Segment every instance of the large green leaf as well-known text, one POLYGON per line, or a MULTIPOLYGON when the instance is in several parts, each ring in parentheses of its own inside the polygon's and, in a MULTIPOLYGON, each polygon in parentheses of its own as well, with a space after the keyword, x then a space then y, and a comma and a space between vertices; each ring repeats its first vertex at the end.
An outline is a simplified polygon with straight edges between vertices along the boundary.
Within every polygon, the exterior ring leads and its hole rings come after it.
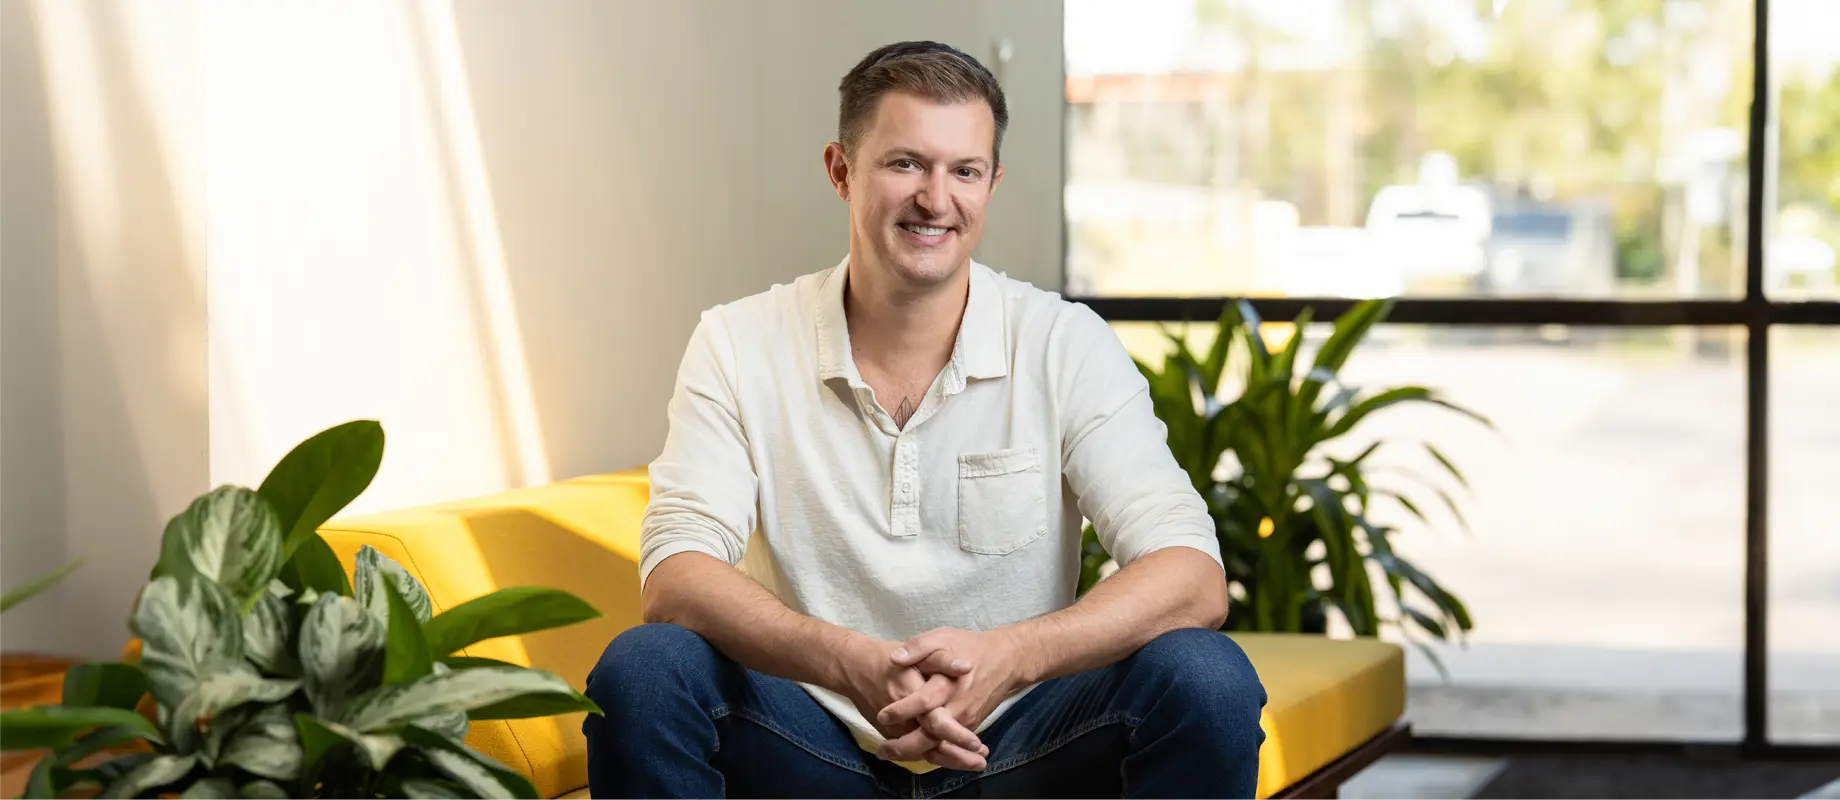
POLYGON ((241 623, 247 659, 264 672, 292 677, 300 675, 290 639, 292 625, 287 601, 272 594, 266 594, 258 600, 249 613, 242 617, 241 623))
POLYGON ((133 710, 148 690, 147 678, 138 665, 120 662, 90 662, 73 667, 64 674, 61 705, 68 707, 100 706, 133 710))
POLYGON ((131 630, 143 640, 141 663, 155 698, 165 707, 174 707, 193 691, 203 676, 239 661, 243 658, 241 625, 234 600, 217 583, 195 576, 165 575, 146 585, 131 621, 131 630))
POLYGON ((164 787, 179 781, 192 771, 198 762, 196 756, 158 755, 140 763, 103 790, 99 797, 110 798, 130 798, 139 796, 153 789, 164 787))
POLYGON ((252 774, 280 781, 292 780, 298 777, 302 763, 302 744, 292 716, 285 704, 271 704, 264 707, 234 732, 218 758, 219 766, 235 766, 252 774))
POLYGON ((39 706, 30 708, 0 711, 0 749, 13 750, 63 747, 88 730, 99 728, 121 727, 133 730, 150 739, 159 740, 161 736, 146 718, 130 710, 106 707, 69 708, 61 706, 39 706))
POLYGON ((361 732, 370 733, 397 725, 408 724, 429 716, 482 709, 524 698, 555 697, 559 708, 565 704, 570 711, 600 711, 592 702, 572 689, 567 682, 549 672, 522 669, 481 668, 432 674, 410 683, 380 687, 352 701, 343 720, 348 727, 361 732))
POLYGON ((165 528, 157 572, 161 575, 197 575, 219 583, 244 609, 266 590, 278 573, 281 565, 281 529, 273 508, 255 492, 238 486, 223 486, 196 499, 186 510, 173 518, 165 528))
POLYGON ((568 592, 546 587, 514 587, 500 590, 460 604, 434 617, 424 626, 424 634, 433 655, 444 656, 480 641, 565 626, 600 617, 600 612, 568 592))
POLYGON ((325 430, 302 442, 278 462, 257 490, 274 507, 284 534, 282 556, 285 561, 301 548, 320 526, 362 493, 372 481, 380 464, 385 442, 384 430, 377 421, 358 420, 325 430))
POLYGON ((309 591, 351 596, 353 591, 340 561, 327 543, 315 532, 308 535, 282 569, 281 577, 285 585, 304 594, 309 591))
POLYGON ((379 580, 379 588, 371 590, 384 597, 387 608, 387 636, 383 683, 387 685, 407 683, 433 673, 434 663, 422 627, 422 622, 393 581, 379 580))
POLYGON ((25 586, 19 587, 0 596, 0 613, 5 611, 22 602, 50 589, 83 564, 86 558, 78 558, 55 571, 32 581, 25 586))
POLYGON ((426 621, 432 617, 431 601, 423 587, 399 564, 368 545, 364 545, 356 555, 353 576, 353 596, 381 622, 389 620, 389 605, 381 589, 386 583, 393 585, 407 603, 418 621, 426 621))
POLYGON ((404 729, 403 735, 437 770, 461 785, 478 797, 501 798, 538 798, 535 787, 523 776, 505 767, 489 757, 459 742, 451 741, 431 732, 411 726, 404 729))
POLYGON ((355 600, 338 594, 322 594, 301 624, 299 653, 307 694, 316 712, 327 719, 339 719, 351 698, 375 685, 380 680, 385 646, 385 629, 355 600))
POLYGON ((263 678, 247 665, 238 664, 231 668, 209 674, 200 681, 194 691, 173 709, 167 722, 174 747, 183 753, 191 752, 199 734, 209 727, 219 715, 245 703, 274 703, 282 700, 300 688, 301 681, 263 678))

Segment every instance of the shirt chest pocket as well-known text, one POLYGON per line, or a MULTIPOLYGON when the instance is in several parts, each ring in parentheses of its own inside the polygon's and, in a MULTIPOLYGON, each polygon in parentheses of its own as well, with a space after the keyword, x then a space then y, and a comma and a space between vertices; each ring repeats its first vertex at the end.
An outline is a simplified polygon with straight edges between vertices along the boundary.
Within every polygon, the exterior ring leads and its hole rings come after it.
POLYGON ((959 474, 957 487, 959 542, 962 549, 978 554, 1003 555, 1025 546, 1046 532, 1047 521, 1042 460, 1038 448, 1020 448, 983 453, 963 454, 958 457, 959 474))

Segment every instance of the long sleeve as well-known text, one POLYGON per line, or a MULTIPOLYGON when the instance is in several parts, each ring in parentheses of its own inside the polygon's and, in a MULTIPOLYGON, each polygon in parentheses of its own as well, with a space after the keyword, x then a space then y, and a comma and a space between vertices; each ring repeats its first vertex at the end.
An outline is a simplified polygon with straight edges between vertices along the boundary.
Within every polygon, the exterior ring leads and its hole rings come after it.
POLYGON ((757 518, 758 478, 750 456, 738 402, 735 355, 727 326, 718 309, 704 313, 685 350, 668 410, 668 435, 661 455, 649 466, 652 495, 641 526, 641 582, 667 557, 684 552, 700 552, 732 564, 740 563, 757 518))

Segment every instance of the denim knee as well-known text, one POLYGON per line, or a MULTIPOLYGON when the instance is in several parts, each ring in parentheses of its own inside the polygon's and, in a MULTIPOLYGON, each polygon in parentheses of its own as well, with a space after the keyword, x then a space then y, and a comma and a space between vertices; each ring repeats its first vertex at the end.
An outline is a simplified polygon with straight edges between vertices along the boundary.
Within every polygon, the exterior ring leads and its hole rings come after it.
POLYGON ((698 683, 713 681, 719 662, 717 651, 701 636, 681 626, 665 623, 652 623, 633 627, 618 635, 607 647, 588 677, 585 694, 611 717, 618 711, 643 713, 642 709, 652 704, 670 702, 698 683))
POLYGON ((1189 628, 1172 631, 1159 636, 1133 656, 1135 671, 1165 686, 1178 702, 1197 711, 1204 711, 1226 723, 1257 726, 1267 696, 1255 669, 1241 648, 1228 636, 1213 630, 1189 628))

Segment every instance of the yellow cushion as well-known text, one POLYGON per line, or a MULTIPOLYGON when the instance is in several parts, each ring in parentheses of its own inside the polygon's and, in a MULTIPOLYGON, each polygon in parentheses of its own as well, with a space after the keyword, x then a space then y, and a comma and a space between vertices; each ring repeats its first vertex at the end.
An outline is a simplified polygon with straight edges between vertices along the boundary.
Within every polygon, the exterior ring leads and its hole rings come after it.
POLYGON ((1266 798, 1302 779, 1393 725, 1403 714, 1405 702, 1404 652, 1396 645, 1371 639, 1334 640, 1312 635, 1234 633, 1232 637, 1248 655, 1266 689, 1268 699, 1260 722, 1267 738, 1262 748, 1257 797, 1266 798))
MULTIPOLYGON (((464 653, 550 670, 580 688, 607 643, 620 632, 640 623, 638 580, 639 525, 650 493, 646 470, 641 468, 433 506, 336 520, 320 530, 349 570, 357 550, 367 543, 401 564, 427 588, 436 613, 500 588, 527 585, 550 586, 572 592, 603 612, 604 618, 563 629, 478 643, 464 653)), ((1270 797, 1390 726, 1404 712, 1404 658, 1398 646, 1371 640, 1336 641, 1314 636, 1271 634, 1233 634, 1258 671, 1269 698, 1261 721, 1267 737, 1261 753, 1258 797, 1270 797)), ((541 796, 558 797, 586 786, 586 745, 580 733, 581 714, 556 717, 474 723, 467 742, 531 779, 541 796)))
MULTIPOLYGON (((463 651, 465 655, 492 658, 555 672, 579 689, 607 643, 620 632, 640 623, 638 570, 639 524, 650 492, 645 469, 594 476, 454 503, 334 520, 319 531, 350 570, 356 551, 368 544, 401 564, 426 587, 436 613, 504 587, 538 585, 568 590, 602 612, 603 618, 561 629, 482 642, 463 651)), ((467 740, 471 745, 530 778, 542 797, 555 797, 587 785, 586 746, 580 731, 581 713, 554 717, 473 723, 467 740)))

